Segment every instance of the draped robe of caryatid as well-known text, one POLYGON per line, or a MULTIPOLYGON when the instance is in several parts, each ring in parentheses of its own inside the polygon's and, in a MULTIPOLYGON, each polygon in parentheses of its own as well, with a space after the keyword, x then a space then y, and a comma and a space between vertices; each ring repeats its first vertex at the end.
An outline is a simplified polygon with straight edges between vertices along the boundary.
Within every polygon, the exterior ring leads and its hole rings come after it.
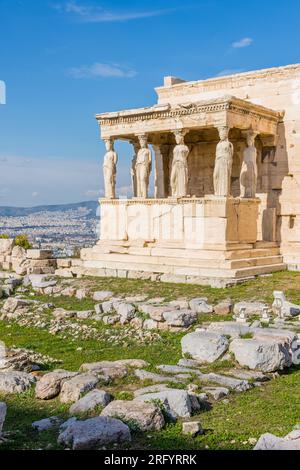
POLYGON ((189 148, 184 144, 179 144, 174 147, 172 164, 171 175, 171 184, 172 196, 177 197, 184 197, 187 195, 188 177, 188 168, 187 159, 189 152, 189 148))
POLYGON ((216 149, 216 156, 214 172, 214 194, 217 196, 230 196, 231 181, 231 177, 233 157, 233 146, 231 142, 227 139, 219 142, 216 149))

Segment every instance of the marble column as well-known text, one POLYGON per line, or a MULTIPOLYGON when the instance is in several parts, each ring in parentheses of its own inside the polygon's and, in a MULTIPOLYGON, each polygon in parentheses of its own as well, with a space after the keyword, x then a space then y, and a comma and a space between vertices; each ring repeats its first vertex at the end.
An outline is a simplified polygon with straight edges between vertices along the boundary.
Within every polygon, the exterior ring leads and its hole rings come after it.
POLYGON ((140 148, 138 141, 132 140, 130 142, 133 147, 134 151, 134 153, 131 162, 131 175, 132 189, 132 193, 133 197, 136 197, 137 195, 137 186, 136 171, 136 167, 137 155, 140 148))
POLYGON ((220 140, 217 145, 216 152, 216 157, 213 177, 214 185, 214 194, 217 196, 221 196, 226 197, 230 196, 231 184, 231 178, 233 158, 233 144, 228 140, 229 133, 229 129, 227 126, 223 126, 218 129, 220 140))
POLYGON ((116 184, 116 167, 118 159, 117 153, 114 150, 114 140, 110 138, 104 140, 106 149, 106 153, 104 157, 103 168, 104 183, 105 193, 105 198, 112 199, 116 198, 115 188, 116 184))
POLYGON ((155 183, 154 181, 155 187, 155 198, 164 198, 166 193, 165 188, 164 167, 163 154, 162 145, 154 144, 152 146, 154 151, 155 157, 155 183))
POLYGON ((243 161, 241 169, 240 178, 240 196, 243 198, 255 198, 256 194, 257 178, 257 150, 255 146, 255 139, 258 133, 250 129, 245 133, 246 135, 247 146, 243 153, 243 161))
POLYGON ((184 140, 185 135, 186 131, 180 130, 174 132, 176 144, 173 150, 173 156, 171 172, 171 177, 170 177, 172 197, 186 197, 188 189, 188 165, 187 160, 189 153, 189 149, 184 140))

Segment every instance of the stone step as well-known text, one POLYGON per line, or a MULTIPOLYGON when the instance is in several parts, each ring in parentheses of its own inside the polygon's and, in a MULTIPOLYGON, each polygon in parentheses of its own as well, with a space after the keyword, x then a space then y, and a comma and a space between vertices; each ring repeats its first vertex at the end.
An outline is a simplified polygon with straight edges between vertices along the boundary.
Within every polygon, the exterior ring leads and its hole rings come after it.
POLYGON ((238 260, 231 261, 231 268, 233 269, 260 266, 278 264, 283 263, 281 254, 276 256, 270 256, 255 258, 242 259, 238 260))

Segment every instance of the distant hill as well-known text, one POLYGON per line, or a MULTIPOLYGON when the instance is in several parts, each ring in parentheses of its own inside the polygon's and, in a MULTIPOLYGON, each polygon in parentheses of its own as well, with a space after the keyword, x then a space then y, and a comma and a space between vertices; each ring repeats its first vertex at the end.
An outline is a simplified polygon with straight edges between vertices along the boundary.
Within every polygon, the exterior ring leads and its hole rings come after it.
POLYGON ((88 209, 89 213, 86 217, 92 218, 96 217, 96 212, 99 205, 97 201, 83 201, 85 202, 73 203, 69 204, 51 205, 46 205, 38 206, 27 208, 16 207, 4 206, 0 206, 0 216, 7 216, 18 217, 27 216, 32 214, 46 211, 51 212, 59 211, 64 212, 71 210, 77 210, 83 208, 88 209))

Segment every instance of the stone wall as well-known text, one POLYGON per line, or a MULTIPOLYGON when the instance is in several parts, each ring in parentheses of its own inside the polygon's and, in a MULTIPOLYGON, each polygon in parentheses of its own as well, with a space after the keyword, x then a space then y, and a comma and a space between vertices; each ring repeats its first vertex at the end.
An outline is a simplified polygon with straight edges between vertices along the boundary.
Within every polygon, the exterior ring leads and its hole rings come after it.
MULTIPOLYGON (((258 195, 262 201, 260 212, 260 219, 259 232, 262 239, 269 241, 276 239, 280 241, 285 260, 291 269, 300 267, 300 197, 297 197, 300 193, 300 64, 289 66, 257 71, 210 79, 202 81, 186 82, 171 86, 157 88, 159 104, 171 103, 173 105, 183 103, 213 99, 229 94, 256 104, 262 105, 277 111, 285 111, 283 123, 279 125, 279 131, 276 149, 272 148, 273 143, 262 142, 257 138, 258 156, 258 195)), ((201 181, 197 181, 201 186, 209 189, 210 184, 207 180, 206 175, 212 164, 211 149, 207 148, 201 181)), ((194 168, 196 154, 203 153, 199 146, 193 153, 191 164, 194 168)), ((234 177, 237 172, 237 168, 233 172, 234 177)), ((195 178, 192 187, 197 183, 195 178)))

